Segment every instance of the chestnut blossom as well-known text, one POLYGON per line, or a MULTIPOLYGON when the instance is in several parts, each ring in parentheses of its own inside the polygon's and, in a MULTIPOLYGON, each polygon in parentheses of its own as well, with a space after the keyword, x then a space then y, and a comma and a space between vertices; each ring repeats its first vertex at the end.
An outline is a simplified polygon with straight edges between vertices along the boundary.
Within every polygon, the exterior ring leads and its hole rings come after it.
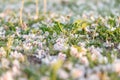
POLYGON ((77 79, 83 76, 84 73, 83 70, 75 68, 74 67, 71 71, 71 76, 75 79, 77 79))
POLYGON ((39 42, 38 45, 39 48, 42 48, 43 47, 43 43, 41 42, 39 42))
POLYGON ((3 18, 7 15, 4 13, 0 13, 0 17, 3 18))
POLYGON ((87 79, 90 80, 100 80, 99 76, 96 74, 92 74, 90 75, 89 75, 87 79))
POLYGON ((20 64, 18 60, 14 60, 13 63, 12 69, 11 70, 13 78, 14 77, 19 76, 21 73, 20 68, 20 64))
POLYGON ((17 59, 13 61, 13 66, 17 67, 19 70, 20 66, 20 63, 17 59))
POLYGON ((77 57, 78 56, 78 52, 77 47, 76 49, 73 45, 70 49, 70 53, 72 57, 73 56, 77 57))
POLYGON ((5 57, 6 56, 6 52, 4 48, 2 46, 0 49, 0 57, 4 56, 5 57))
POLYGON ((95 54, 91 54, 91 59, 94 61, 98 58, 95 54))
POLYGON ((61 79, 64 79, 65 80, 69 78, 69 74, 64 70, 63 69, 59 69, 57 75, 58 73, 58 77, 61 79))
POLYGON ((14 80, 13 76, 11 71, 8 71, 0 77, 0 80, 14 80))
POLYGON ((117 47, 120 51, 120 42, 117 47))
POLYGON ((66 61, 68 62, 65 62, 64 67, 65 68, 69 70, 71 70, 73 67, 73 63, 70 62, 70 61, 66 61))
POLYGON ((10 62, 9 63, 8 59, 4 58, 1 59, 1 64, 3 68, 9 68, 10 62))
POLYGON ((42 76, 40 80, 49 80, 51 79, 47 76, 42 76))
POLYGON ((115 72, 117 72, 120 76, 120 60, 115 60, 113 64, 113 68, 115 72))
POLYGON ((38 51, 38 55, 35 56, 38 57, 40 59, 45 57, 46 56, 46 52, 43 50, 36 50, 38 51))
POLYGON ((58 38, 56 41, 55 45, 54 43, 54 50, 63 51, 68 49, 67 45, 65 45, 65 40, 61 38, 58 38))
POLYGON ((12 69, 12 74, 13 76, 17 76, 21 74, 20 70, 15 66, 13 66, 12 69))
POLYGON ((83 47, 80 47, 80 51, 78 51, 78 49, 73 46, 70 48, 70 54, 75 57, 80 58, 85 55, 86 55, 87 50, 83 47))
POLYGON ((79 54, 83 55, 82 56, 86 55, 87 51, 84 47, 80 47, 81 49, 79 52, 79 54))
POLYGON ((10 56, 13 58, 18 59, 22 61, 24 61, 24 57, 22 53, 19 53, 16 51, 12 52, 11 52, 10 56))
POLYGON ((80 58, 80 62, 85 65, 88 66, 89 65, 89 61, 88 61, 87 57, 84 56, 80 58))
POLYGON ((78 45, 84 47, 86 46, 86 43, 84 42, 79 42, 78 45))
POLYGON ((32 44, 30 43, 25 43, 24 42, 23 47, 25 50, 29 50, 33 48, 32 44))
POLYGON ((66 58, 66 54, 64 54, 60 52, 58 55, 58 58, 62 60, 65 60, 66 58))
POLYGON ((101 50, 100 52, 99 48, 94 48, 96 47, 92 46, 89 48, 89 50, 91 54, 95 54, 96 56, 97 57, 101 56, 101 50))
POLYGON ((49 36, 49 32, 47 30, 44 35, 44 36, 48 37, 46 36, 49 36))
POLYGON ((53 37, 56 37, 57 35, 57 33, 55 31, 53 34, 53 37))

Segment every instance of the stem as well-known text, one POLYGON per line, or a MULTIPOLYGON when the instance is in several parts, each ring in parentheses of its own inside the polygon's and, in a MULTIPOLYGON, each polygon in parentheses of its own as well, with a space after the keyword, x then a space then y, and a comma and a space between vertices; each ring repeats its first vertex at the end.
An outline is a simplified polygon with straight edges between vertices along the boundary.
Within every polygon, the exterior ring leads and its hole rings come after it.
POLYGON ((36 16, 38 19, 39 15, 39 6, 38 5, 39 1, 37 0, 36 1, 36 16))
POLYGON ((44 0, 44 14, 46 14, 46 13, 47 9, 46 11, 47 7, 47 2, 48 1, 44 0))
POLYGON ((23 16, 22 12, 23 13, 24 4, 24 0, 22 0, 22 5, 20 9, 20 25, 24 24, 23 23, 22 16, 23 16))

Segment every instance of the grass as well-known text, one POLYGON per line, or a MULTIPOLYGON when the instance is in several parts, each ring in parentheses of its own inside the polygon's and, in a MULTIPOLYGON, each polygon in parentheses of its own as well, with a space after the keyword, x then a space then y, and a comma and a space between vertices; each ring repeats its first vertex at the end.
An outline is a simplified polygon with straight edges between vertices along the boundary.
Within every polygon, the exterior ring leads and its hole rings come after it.
POLYGON ((109 0, 108 2, 103 0, 95 2, 94 0, 90 1, 86 0, 82 3, 78 0, 74 1, 70 1, 56 2, 52 3, 53 1, 46 0, 42 1, 36 0, 35 2, 30 0, 25 0, 27 1, 21 0, 23 1, 16 1, 9 3, 9 1, 0 1, 1 5, 0 4, 0 9, 1 13, 0 14, 0 80, 3 79, 10 80, 8 79, 22 80, 20 79, 33 80, 77 80, 81 79, 81 80, 85 79, 89 80, 98 80, 95 78, 99 78, 101 80, 118 80, 120 79, 119 75, 120 71, 119 72, 120 60, 120 54, 119 56, 120 50, 119 48, 120 44, 120 20, 119 15, 120 17, 119 6, 117 0, 112 2, 109 0), (19 2, 23 2, 20 5, 19 2), (102 10, 101 7, 105 7, 102 10), (6 8, 8 12, 6 14, 6 8), (7 7, 4 8, 5 4, 7 7), (1 15, 4 14, 5 16, 1 15))

